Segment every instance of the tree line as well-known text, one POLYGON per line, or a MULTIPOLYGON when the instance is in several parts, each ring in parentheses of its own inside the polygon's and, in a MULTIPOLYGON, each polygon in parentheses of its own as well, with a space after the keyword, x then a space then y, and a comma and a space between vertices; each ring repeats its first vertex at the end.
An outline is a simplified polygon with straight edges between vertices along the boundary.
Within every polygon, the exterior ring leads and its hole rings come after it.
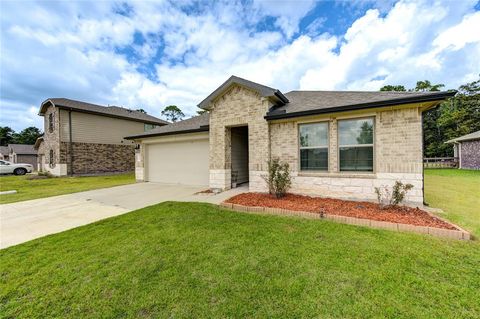
POLYGON ((0 126, 0 146, 6 146, 9 144, 34 144, 38 137, 42 136, 42 132, 38 128, 34 127, 28 127, 19 132, 15 132, 13 129, 7 126, 0 126))
MULTIPOLYGON (((446 141, 458 137, 480 130, 480 77, 478 80, 462 85, 458 88, 458 92, 455 96, 444 101, 439 106, 424 113, 423 120, 424 148, 424 157, 448 157, 453 156, 453 149, 451 144, 445 144, 446 141)), ((432 84, 429 80, 416 82, 416 87, 408 90, 420 92, 433 91, 439 91, 446 86, 442 84, 432 84)), ((405 87, 401 85, 385 85, 379 91, 407 91, 405 87)))

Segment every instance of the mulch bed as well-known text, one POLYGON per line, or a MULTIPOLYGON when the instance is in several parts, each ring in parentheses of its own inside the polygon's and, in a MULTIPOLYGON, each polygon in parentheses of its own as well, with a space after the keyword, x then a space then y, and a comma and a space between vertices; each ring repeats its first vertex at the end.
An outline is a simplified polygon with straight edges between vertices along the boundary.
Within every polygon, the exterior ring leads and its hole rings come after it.
POLYGON ((456 227, 433 216, 421 209, 401 206, 382 209, 379 204, 368 202, 359 202, 328 198, 323 198, 289 194, 282 198, 278 199, 269 194, 261 193, 244 193, 235 196, 225 201, 227 203, 237 204, 245 206, 278 208, 296 211, 302 211, 344 216, 381 221, 439 228, 457 230, 456 227))

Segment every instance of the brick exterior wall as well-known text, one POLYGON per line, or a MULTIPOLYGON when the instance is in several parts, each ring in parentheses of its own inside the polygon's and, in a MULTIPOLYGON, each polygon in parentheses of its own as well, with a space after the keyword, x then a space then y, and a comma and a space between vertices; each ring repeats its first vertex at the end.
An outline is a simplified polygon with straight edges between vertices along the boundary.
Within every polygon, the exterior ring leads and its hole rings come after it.
POLYGON ((423 204, 422 129, 422 117, 418 107, 392 107, 379 110, 370 110, 336 114, 267 122, 264 117, 272 102, 262 98, 254 91, 234 84, 213 103, 210 113, 210 188, 230 189, 231 167, 231 141, 229 128, 233 126, 248 125, 249 131, 249 185, 250 191, 266 191, 267 188, 262 176, 266 174, 267 162, 270 157, 277 157, 289 163, 293 178, 291 191, 295 193, 360 200, 376 200, 374 188, 380 186, 392 186, 397 180, 415 185, 409 193, 405 201, 419 205, 423 204), (338 160, 338 141, 337 120, 346 119, 366 116, 375 118, 374 163, 374 172, 340 172, 338 160), (329 169, 325 172, 299 172, 298 123, 327 121, 329 125, 329 169))
POLYGON ((266 99, 261 98, 257 92, 238 85, 232 85, 227 91, 213 102, 210 112, 210 188, 228 189, 231 188, 231 135, 230 127, 248 125, 249 161, 249 174, 250 188, 255 189, 260 188, 266 190, 261 174, 266 171, 268 158, 270 153, 269 140, 269 123, 263 118, 271 105, 271 102, 266 99))
POLYGON ((460 149, 461 155, 460 168, 465 169, 480 169, 480 140, 472 140, 470 141, 465 141, 460 143, 460 149))
MULTIPOLYGON (((135 147, 131 145, 99 144, 93 143, 72 143, 73 161, 73 174, 87 174, 110 173, 135 171, 135 147)), ((66 142, 62 142, 61 147, 67 162, 70 166, 70 145, 66 142)))
POLYGON ((377 199, 373 188, 385 185, 392 186, 397 180, 414 185, 414 189, 408 193, 406 200, 412 203, 423 204, 422 145, 422 120, 418 108, 404 108, 402 109, 387 110, 362 114, 357 113, 325 116, 311 117, 307 119, 293 119, 289 121, 274 123, 270 124, 271 155, 289 163, 293 178, 291 192, 302 194, 360 200, 373 200, 377 199), (374 167, 374 173, 358 173, 340 172, 338 164, 338 141, 337 120, 366 116, 375 118, 374 167), (312 122, 322 122, 327 120, 329 124, 329 167, 328 172, 299 172, 298 129, 298 124, 312 122))

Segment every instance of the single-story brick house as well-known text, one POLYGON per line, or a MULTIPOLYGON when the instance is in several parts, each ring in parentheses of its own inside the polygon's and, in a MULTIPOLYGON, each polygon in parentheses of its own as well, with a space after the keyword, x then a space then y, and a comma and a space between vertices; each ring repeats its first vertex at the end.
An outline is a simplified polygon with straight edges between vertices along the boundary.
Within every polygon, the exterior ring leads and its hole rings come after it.
POLYGON ((23 163, 32 165, 36 170, 37 164, 37 152, 34 148, 34 145, 26 144, 8 144, 7 149, 8 147, 8 156, 4 159, 14 163, 23 163))
POLYGON ((44 101, 40 107, 39 115, 44 117, 44 135, 36 141, 35 147, 38 151, 38 170, 47 171, 56 176, 73 175, 84 175, 125 172, 129 172, 135 170, 134 157, 136 144, 132 141, 123 139, 126 134, 140 134, 157 127, 170 123, 142 112, 116 106, 105 106, 64 98, 51 98, 44 101))
POLYGON ((374 186, 391 185, 397 180, 414 184, 414 189, 409 193, 407 201, 419 204, 423 204, 422 123, 422 113, 436 106, 443 100, 456 92, 357 92, 335 91, 292 91, 285 94, 276 89, 233 76, 197 105, 208 113, 144 133, 125 137, 141 145, 136 155, 136 180, 208 186, 213 189, 225 190, 231 188, 233 175, 237 183, 248 182, 250 191, 266 191, 267 187, 262 176, 267 174, 267 163, 270 158, 278 158, 289 163, 293 178, 291 192, 321 196, 354 199, 375 200, 374 186))
POLYGON ((459 169, 480 169, 480 131, 477 131, 448 141, 445 143, 452 143, 454 150, 454 157, 458 157, 459 169))

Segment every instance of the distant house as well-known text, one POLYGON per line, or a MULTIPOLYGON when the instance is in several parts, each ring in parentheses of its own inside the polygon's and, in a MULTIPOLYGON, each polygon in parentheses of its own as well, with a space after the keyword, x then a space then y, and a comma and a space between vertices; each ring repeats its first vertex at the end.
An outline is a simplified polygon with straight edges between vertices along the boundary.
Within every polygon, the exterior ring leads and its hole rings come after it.
POLYGON ((37 166, 37 152, 34 148, 34 145, 22 144, 10 144, 6 147, 8 147, 8 160, 13 163, 24 163, 32 165, 35 169, 37 166))
POLYGON ((9 150, 8 146, 0 146, 0 160, 9 160, 9 150))
POLYGON ((445 143, 452 143, 454 148, 454 156, 459 158, 459 168, 464 169, 480 169, 480 130, 448 141, 445 143))
POLYGON ((47 171, 56 176, 79 174, 92 174, 135 171, 135 143, 123 138, 127 135, 141 134, 159 126, 169 124, 168 122, 142 112, 116 106, 104 106, 63 98, 51 98, 44 101, 40 107, 39 115, 44 117, 44 136, 38 139, 35 145, 39 155, 39 170, 47 171))

